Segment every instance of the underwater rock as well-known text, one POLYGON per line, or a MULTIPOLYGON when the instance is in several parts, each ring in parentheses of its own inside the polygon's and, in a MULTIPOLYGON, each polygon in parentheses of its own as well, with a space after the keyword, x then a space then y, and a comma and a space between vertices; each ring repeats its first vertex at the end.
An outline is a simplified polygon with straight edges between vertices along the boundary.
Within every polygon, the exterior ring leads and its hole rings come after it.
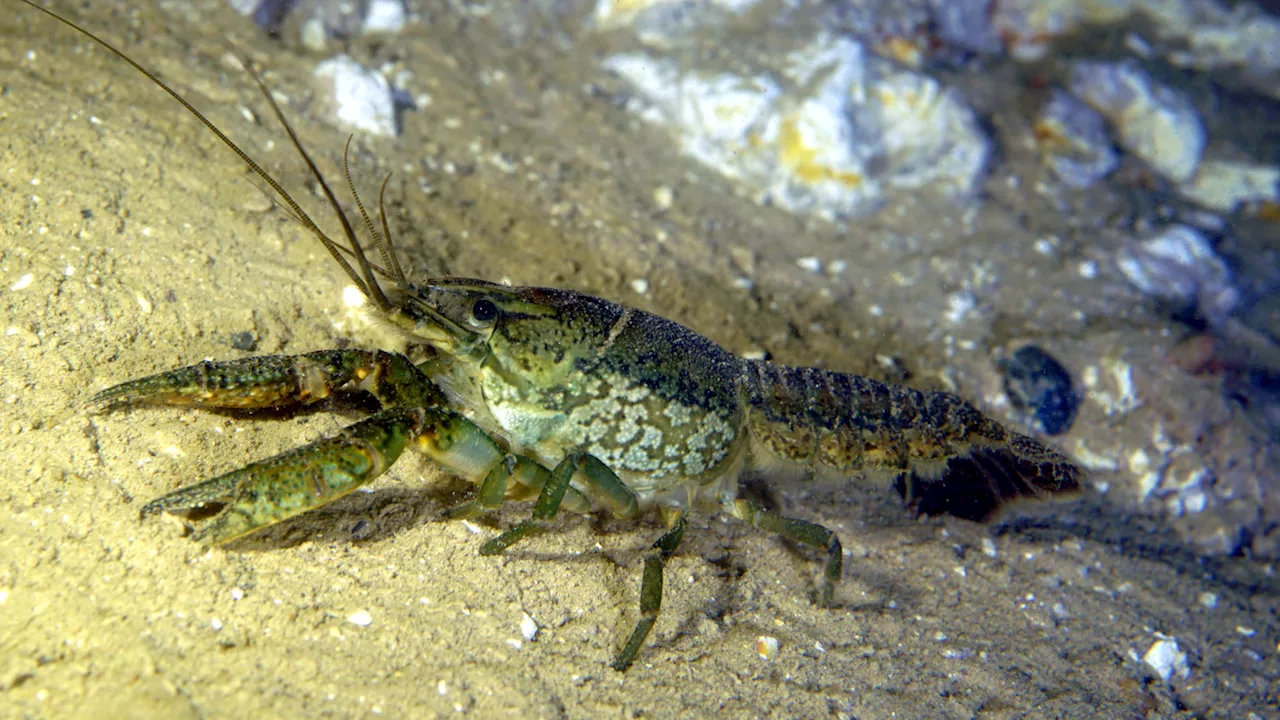
POLYGON ((1081 397, 1074 388, 1070 373, 1053 357, 1037 346, 1028 345, 1020 348, 1009 358, 1000 360, 999 366, 1003 374, 1003 387, 1014 409, 1026 416, 1033 427, 1048 435, 1059 435, 1070 429, 1076 417, 1081 397))
POLYGON ((1187 226, 1171 225, 1158 231, 1147 240, 1121 251, 1117 264, 1120 270, 1133 285, 1147 295, 1174 305, 1179 310, 1199 310, 1212 325, 1221 326, 1240 300, 1240 294, 1233 284, 1230 270, 1201 233, 1187 226))
POLYGON ((1063 183, 1073 188, 1086 188, 1109 174, 1119 165, 1119 158, 1106 131, 1106 123, 1103 117, 1073 95, 1055 88, 1034 124, 1033 129, 1037 145, 1046 163, 1063 183))
POLYGON ((997 32, 1005 41, 1008 52, 1017 60, 1032 61, 1044 58, 1054 40, 1075 30, 1085 23, 1097 24, 1115 22, 1128 16, 1136 4, 1135 0, 1098 0, 1082 3, 1077 0, 996 0, 991 5, 991 21, 997 32))
POLYGON ((378 72, 367 69, 346 55, 339 55, 318 64, 314 75, 324 82, 324 86, 336 108, 336 115, 341 122, 356 129, 387 137, 394 137, 398 134, 393 93, 389 82, 378 72))
POLYGON ((407 20, 407 11, 403 0, 361 0, 357 3, 350 0, 227 0, 239 14, 251 16, 258 26, 271 33, 279 33, 286 15, 296 13, 302 16, 299 39, 303 46, 315 52, 322 52, 330 38, 348 38, 360 33, 393 33, 402 29, 407 20))
POLYGON ((1275 9, 1274 3, 1223 2, 1219 0, 1181 0, 1177 3, 1166 0, 1141 0, 1137 3, 1146 19, 1155 25, 1158 36, 1170 50, 1163 55, 1171 64, 1205 71, 1232 68, 1238 71, 1240 79, 1256 90, 1272 97, 1280 97, 1280 45, 1280 19, 1263 8, 1275 9))
POLYGON ((407 18, 406 8, 402 0, 369 0, 361 31, 366 34, 373 33, 394 33, 400 31, 406 22, 407 18))
POLYGON ((1117 63, 1078 60, 1071 69, 1070 80, 1071 91, 1105 116, 1115 126, 1121 146, 1147 162, 1158 172, 1176 182, 1188 181, 1195 174, 1208 139, 1201 118, 1189 98, 1184 94, 1155 82, 1138 62, 1130 60, 1117 63))
POLYGON ((1186 653, 1179 648, 1176 639, 1161 637, 1148 649, 1141 659, 1163 680, 1168 683, 1176 674, 1178 678, 1184 680, 1189 677, 1190 671, 1186 653))
POLYGON ((1201 163, 1195 176, 1188 182, 1179 187, 1179 192, 1200 205, 1221 212, 1230 213, 1246 202, 1277 202, 1280 198, 1280 168, 1250 163, 1207 160, 1201 163))
POLYGON ((1102 0, 992 0, 989 9, 990 22, 1011 56, 1018 60, 1033 61, 1043 59, 1056 39, 1080 30, 1086 26, 1119 23, 1139 14, 1158 41, 1158 55, 1172 64, 1206 71, 1230 67, 1237 68, 1245 80, 1256 89, 1274 97, 1280 96, 1280 84, 1277 79, 1280 68, 1280 20, 1252 3, 1223 2, 1218 0, 1102 0))
POLYGON ((909 71, 888 71, 870 83, 866 90, 876 101, 863 104, 863 112, 878 112, 879 130, 888 165, 885 178, 890 185, 901 188, 918 188, 929 186, 953 195, 967 195, 973 191, 983 172, 990 150, 989 140, 979 127, 972 111, 955 92, 946 89, 932 77, 909 71))
POLYGON ((686 26, 716 13, 740 14, 755 6, 760 0, 599 0, 594 9, 593 18, 596 29, 610 30, 630 25, 638 26, 642 31, 651 33, 673 29, 677 26, 686 26))
POLYGON ((958 47, 977 53, 988 54, 998 54, 1004 46, 997 27, 991 20, 993 0, 930 0, 932 15, 932 24, 939 39, 958 47))
POLYGON ((606 59, 605 66, 629 82, 644 99, 633 107, 644 119, 669 127, 687 154, 753 190, 761 202, 775 203, 789 210, 837 218, 866 212, 878 206, 887 188, 933 188, 954 196, 970 193, 982 175, 990 145, 967 104, 932 78, 867 55, 863 45, 848 39, 823 36, 804 48, 787 55, 782 73, 762 72, 753 76, 680 70, 673 61, 640 54, 620 54, 606 59))

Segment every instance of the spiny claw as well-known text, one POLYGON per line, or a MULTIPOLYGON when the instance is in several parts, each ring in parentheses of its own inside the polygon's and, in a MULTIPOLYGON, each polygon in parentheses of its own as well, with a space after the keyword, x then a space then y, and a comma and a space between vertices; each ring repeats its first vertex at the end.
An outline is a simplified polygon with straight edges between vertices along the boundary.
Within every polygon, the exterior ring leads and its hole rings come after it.
POLYGON ((391 409, 385 410, 347 428, 340 434, 244 467, 221 476, 179 489, 148 503, 141 511, 143 518, 157 513, 197 509, 215 504, 224 506, 208 522, 196 528, 194 538, 210 544, 224 544, 264 527, 277 523, 346 495, 380 474, 397 459, 408 441, 421 430, 424 411, 420 409, 391 409))

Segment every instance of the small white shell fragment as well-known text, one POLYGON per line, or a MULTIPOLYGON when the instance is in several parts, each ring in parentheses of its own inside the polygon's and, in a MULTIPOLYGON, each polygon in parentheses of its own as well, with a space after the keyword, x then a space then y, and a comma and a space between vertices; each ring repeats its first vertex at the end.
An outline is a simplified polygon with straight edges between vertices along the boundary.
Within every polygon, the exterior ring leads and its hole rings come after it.
POLYGON ((353 285, 346 285, 342 291, 342 301, 345 308, 359 308, 364 306, 368 300, 360 289, 353 285))
POLYGON ((998 555, 998 550, 994 541, 991 538, 987 537, 982 539, 982 548, 984 555, 990 558, 996 558, 998 555))
POLYGON ((978 298, 971 292, 963 291, 950 294, 947 298, 948 309, 943 315, 949 323, 954 325, 962 323, 978 306, 978 298))
POLYGON ((1186 655, 1179 647, 1175 639, 1171 638, 1162 638, 1153 644, 1142 657, 1143 661, 1154 670, 1157 675, 1167 682, 1176 674, 1180 678, 1185 680, 1189 677, 1190 671, 1186 655))
POLYGON ((1280 168, 1250 163, 1206 160, 1200 166, 1194 178, 1178 188, 1182 195, 1207 208, 1226 213, 1234 211, 1239 205, 1249 202, 1277 202, 1280 198, 1280 168))
POLYGON ((222 622, 218 617, 213 617, 210 622, 210 626, 212 630, 216 632, 220 631, 224 627, 222 622))
POLYGON ((656 188, 653 193, 653 198, 655 206, 659 211, 666 211, 673 205, 674 199, 674 195, 673 190, 669 187, 664 185, 656 188))
POLYGON ((30 286, 34 278, 33 274, 27 273, 20 277, 17 281, 10 285, 10 291, 18 291, 30 286))
POLYGON ((371 625, 373 621, 371 614, 366 610, 361 609, 348 616, 347 621, 360 627, 367 627, 371 625))
POLYGON ((320 53, 325 50, 328 39, 328 32, 321 17, 313 16, 303 22, 299 32, 300 41, 304 47, 312 52, 320 53))
POLYGON ((525 641, 532 642, 538 634, 540 628, 528 613, 523 613, 520 625, 521 633, 525 641))
POLYGON ((407 15, 402 0, 370 0, 362 29, 363 33, 392 33, 401 30, 405 23, 407 15))
POLYGON ((1207 142, 1206 132, 1195 106, 1185 94, 1155 82, 1137 61, 1129 60, 1121 62, 1078 61, 1071 67, 1070 90, 1111 121, 1123 147, 1148 163, 1159 173, 1177 182, 1185 182, 1194 176, 1207 142))
POLYGON ((780 644, 777 638, 770 636, 757 636, 755 643, 755 652, 763 659, 770 662, 775 660, 779 653, 780 644))
POLYGON ((816 274, 822 272, 822 263, 820 259, 813 256, 807 256, 797 259, 796 263, 799 267, 805 270, 816 274))
POLYGON ((242 15, 246 16, 250 15, 256 11, 259 4, 258 0, 228 0, 228 4, 237 12, 242 15))
POLYGON ((344 53, 319 63, 315 71, 315 77, 325 81, 337 108, 336 115, 341 122, 359 130, 386 137, 394 137, 398 134, 392 90, 388 81, 378 72, 367 69, 344 53))
POLYGON ((649 283, 647 279, 641 278, 636 278, 631 281, 630 284, 633 290, 638 294, 642 295, 647 294, 649 287, 649 283))
POLYGON ((1105 121, 1102 116, 1077 98, 1059 89, 1054 89, 1050 99, 1035 122, 1033 128, 1037 145, 1046 163, 1063 183, 1073 188, 1086 188, 1109 174, 1119 165, 1119 159, 1107 134, 1105 121))

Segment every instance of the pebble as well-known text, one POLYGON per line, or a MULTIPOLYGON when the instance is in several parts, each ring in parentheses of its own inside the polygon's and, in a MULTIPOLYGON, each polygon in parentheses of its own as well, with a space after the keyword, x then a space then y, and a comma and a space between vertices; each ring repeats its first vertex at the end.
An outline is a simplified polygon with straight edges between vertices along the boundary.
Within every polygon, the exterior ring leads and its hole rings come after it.
POLYGON ((1200 166, 1194 178, 1179 187, 1179 192, 1200 205, 1218 212, 1229 213, 1235 211, 1242 204, 1252 202, 1277 202, 1280 198, 1280 168, 1252 163, 1206 160, 1200 166))
POLYGON ((407 16, 403 0, 369 0, 362 28, 363 33, 392 33, 400 31, 405 24, 407 16))
POLYGON ((822 262, 818 257, 808 256, 797 259, 796 264, 801 268, 812 273, 821 273, 822 269, 822 262))
POLYGON ((666 186, 660 186, 653 191, 653 200, 656 208, 660 211, 666 211, 672 207, 674 200, 674 194, 671 188, 666 186))
POLYGON ((1155 82, 1136 60, 1128 60, 1117 63, 1082 60, 1071 66, 1070 90, 1107 118, 1116 130, 1121 146, 1146 162, 1159 173, 1176 182, 1185 182, 1195 175, 1207 142, 1207 134, 1198 112, 1188 96, 1181 92, 1155 82))
POLYGON ((523 613, 520 625, 522 637, 527 641, 532 642, 538 634, 539 628, 537 624, 528 613, 523 613))
POLYGON ((348 616, 347 621, 360 627, 367 627, 371 625, 373 621, 371 614, 366 610, 361 609, 348 616))
POLYGON ((389 82, 378 72, 365 68, 349 56, 339 55, 317 65, 314 75, 325 82, 331 99, 337 106, 336 114, 339 121, 359 130, 386 137, 394 137, 398 135, 393 94, 389 82))
POLYGON ((1240 300, 1240 293, 1234 286, 1230 271, 1203 234, 1187 225, 1171 225, 1159 229, 1142 241, 1122 250, 1117 260, 1118 268, 1131 284, 1150 297, 1178 306, 1178 310, 1198 309, 1213 325, 1221 325, 1240 300))
POLYGON ((1175 639, 1171 638, 1162 638, 1153 644, 1142 657, 1143 661, 1154 670, 1157 675, 1166 682, 1170 681, 1175 674, 1180 678, 1185 680, 1189 677, 1190 671, 1186 655, 1179 647, 1175 639))
POLYGON ((982 548, 984 555, 990 558, 996 558, 998 555, 998 550, 996 544, 991 538, 987 537, 982 539, 982 548))
POLYGON ((1057 435, 1068 431, 1075 420, 1081 397, 1074 388, 1070 374, 1055 358, 1036 346, 1028 345, 1020 348, 1009 358, 998 362, 1003 374, 1004 389, 1013 407, 1028 416, 1032 425, 1040 432, 1050 435, 1057 435))
POLYGON ((796 51, 764 61, 754 72, 738 74, 681 65, 675 59, 647 53, 623 53, 606 58, 604 66, 630 84, 638 97, 627 107, 643 120, 668 128, 684 153, 729 178, 757 200, 795 212, 834 218, 862 214, 881 206, 889 189, 935 188, 952 197, 970 194, 982 176, 991 144, 965 100, 931 77, 880 58, 849 37, 819 33, 796 51))
POLYGON ((763 659, 770 662, 775 660, 779 654, 780 644, 777 638, 770 636, 757 636, 755 644, 755 652, 763 659))
POLYGON ((1064 184, 1074 188, 1085 188, 1104 178, 1118 166, 1119 159, 1107 134, 1105 119, 1082 101, 1065 91, 1055 89, 1034 124, 1033 130, 1037 145, 1047 165, 1064 184))

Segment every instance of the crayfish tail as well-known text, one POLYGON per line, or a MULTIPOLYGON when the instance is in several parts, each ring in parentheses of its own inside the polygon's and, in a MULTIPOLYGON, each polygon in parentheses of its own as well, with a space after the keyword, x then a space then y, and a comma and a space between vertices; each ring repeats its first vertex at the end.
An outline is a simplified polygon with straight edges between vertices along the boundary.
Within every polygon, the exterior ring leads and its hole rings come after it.
POLYGON ((1008 442, 999 446, 973 447, 967 452, 959 452, 947 460, 940 472, 930 473, 913 472, 900 474, 895 481, 895 487, 909 504, 922 513, 931 515, 945 513, 983 523, 996 519, 1011 505, 1023 501, 1047 501, 1067 499, 1081 492, 1081 471, 1065 457, 1026 436, 1010 433, 1008 442))
POLYGON ((756 449, 756 465, 783 463, 805 468, 815 475, 831 475, 876 482, 888 476, 907 502, 927 514, 945 512, 969 519, 988 520, 1014 500, 1061 498, 1080 490, 1080 470, 1065 457, 1031 438, 1006 429, 958 396, 884 384, 867 378, 813 368, 794 368, 747 360, 740 379, 747 413, 747 426, 756 449))

